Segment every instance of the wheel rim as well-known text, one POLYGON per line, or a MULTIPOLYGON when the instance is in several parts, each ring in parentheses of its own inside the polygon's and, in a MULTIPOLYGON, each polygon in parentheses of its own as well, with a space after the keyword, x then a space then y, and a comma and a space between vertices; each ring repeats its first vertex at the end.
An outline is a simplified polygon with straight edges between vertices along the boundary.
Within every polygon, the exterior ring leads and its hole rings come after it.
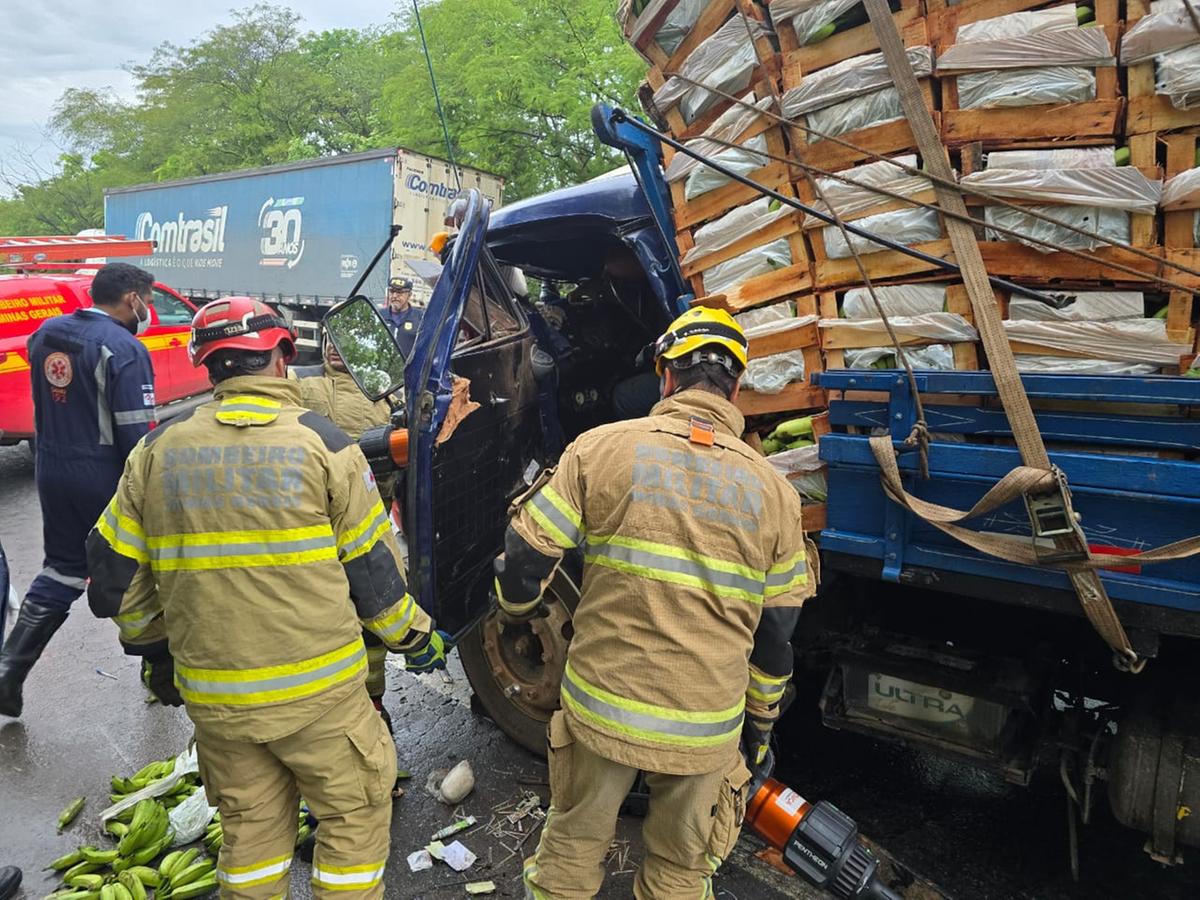
POLYGON ((573 632, 570 603, 578 597, 576 592, 573 597, 573 584, 565 586, 551 584, 545 595, 547 615, 518 626, 506 626, 501 630, 498 614, 493 612, 481 623, 482 647, 493 678, 510 703, 528 716, 546 722, 559 705, 559 687, 565 666, 567 650, 573 632))

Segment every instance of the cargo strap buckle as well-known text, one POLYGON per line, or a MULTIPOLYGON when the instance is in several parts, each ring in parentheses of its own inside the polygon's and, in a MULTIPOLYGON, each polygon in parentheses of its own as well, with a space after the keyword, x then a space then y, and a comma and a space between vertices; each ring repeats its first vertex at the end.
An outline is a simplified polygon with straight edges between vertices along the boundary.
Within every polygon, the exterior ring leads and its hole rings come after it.
POLYGON ((1088 544, 1080 523, 1081 517, 1073 508, 1070 489, 1065 475, 1057 466, 1050 466, 1054 477, 1052 487, 1046 491, 1025 494, 1024 499, 1031 526, 1032 536, 1039 559, 1046 564, 1077 562, 1088 558, 1088 544), (1075 546, 1061 546, 1062 542, 1055 539, 1076 535, 1075 546), (1047 548, 1040 542, 1049 540, 1055 543, 1055 548, 1047 548))

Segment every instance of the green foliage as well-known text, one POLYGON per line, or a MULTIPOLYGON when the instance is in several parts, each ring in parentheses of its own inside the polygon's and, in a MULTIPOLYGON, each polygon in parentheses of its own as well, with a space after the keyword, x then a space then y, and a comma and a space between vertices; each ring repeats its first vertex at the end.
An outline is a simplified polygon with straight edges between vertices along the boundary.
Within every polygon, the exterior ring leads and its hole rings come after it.
MULTIPOLYGON (((404 2, 389 28, 304 33, 298 16, 285 7, 261 4, 231 13, 231 19, 185 46, 162 43, 147 62, 132 67, 138 98, 129 102, 90 88, 70 88, 59 99, 49 128, 66 148, 54 173, 15 179, 11 171, 0 172, 13 197, 0 200, 0 233, 67 233, 103 225, 103 189, 211 173, 394 145, 445 157, 446 147, 411 6, 404 2)), ((598 99, 631 106, 645 65, 624 45, 614 18, 615 0, 440 0, 422 4, 422 16, 457 162, 505 175, 509 200, 587 179, 619 165, 621 159, 597 143, 590 129, 590 108, 598 99)))

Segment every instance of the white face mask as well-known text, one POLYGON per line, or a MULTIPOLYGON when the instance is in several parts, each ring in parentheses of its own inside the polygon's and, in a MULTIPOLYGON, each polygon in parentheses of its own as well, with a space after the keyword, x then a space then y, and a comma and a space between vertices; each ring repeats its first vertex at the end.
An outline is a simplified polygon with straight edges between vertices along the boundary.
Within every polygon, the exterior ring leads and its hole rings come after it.
POLYGON ((137 317, 137 321, 135 329, 135 335, 141 335, 151 326, 151 318, 149 308, 145 303, 142 303, 142 312, 138 313, 135 307, 135 314, 137 317))

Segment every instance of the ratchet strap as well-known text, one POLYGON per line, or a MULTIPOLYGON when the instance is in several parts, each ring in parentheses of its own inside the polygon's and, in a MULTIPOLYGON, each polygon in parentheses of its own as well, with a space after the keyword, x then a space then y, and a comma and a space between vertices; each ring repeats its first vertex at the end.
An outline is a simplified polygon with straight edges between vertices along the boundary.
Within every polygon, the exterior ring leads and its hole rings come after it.
MULTIPOLYGON (((1058 491, 1060 506, 1071 519, 1069 490, 1064 479, 1052 466, 1016 366, 973 229, 960 218, 942 217, 975 316, 975 324, 990 363, 994 382, 1024 465, 1003 478, 980 502, 1009 494, 1004 503, 1024 493, 1028 504, 1029 489, 1058 491)), ((925 167, 940 180, 934 182, 939 207, 965 218, 967 212, 961 191, 946 186, 955 179, 933 120, 927 108, 886 0, 863 0, 925 167)), ((1133 649, 1096 570, 1077 565, 1093 561, 1083 531, 1073 522, 1053 538, 1054 552, 1038 556, 1038 546, 1032 542, 1024 548, 1033 558, 1033 566, 1075 561, 1068 573, 1087 619, 1114 652, 1114 665, 1124 671, 1139 672, 1146 664, 1133 649)), ((1014 545, 1005 539, 1003 554, 996 553, 995 538, 979 535, 938 517, 958 513, 902 494, 908 501, 902 505, 946 532, 986 553, 1008 559, 1014 545), (962 532, 974 535, 969 542, 962 532)), ((883 478, 885 488, 895 500, 899 476, 890 439, 886 438, 872 448, 887 446, 884 454, 876 450, 876 458, 889 457, 895 477, 890 489, 886 469, 883 478)))

